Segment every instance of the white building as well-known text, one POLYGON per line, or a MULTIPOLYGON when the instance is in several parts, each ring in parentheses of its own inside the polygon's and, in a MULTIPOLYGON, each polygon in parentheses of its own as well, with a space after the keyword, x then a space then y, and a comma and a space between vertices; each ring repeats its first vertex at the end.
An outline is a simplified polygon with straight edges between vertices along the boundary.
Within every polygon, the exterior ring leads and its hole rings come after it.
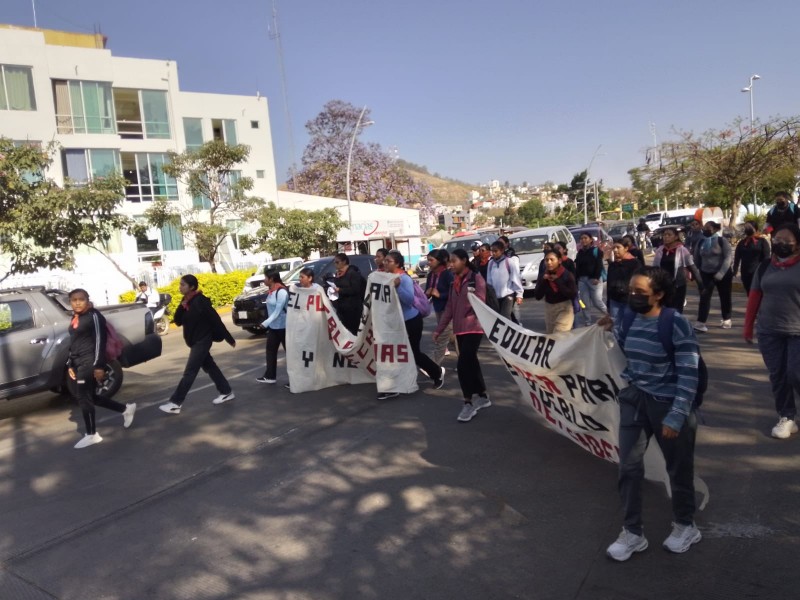
MULTIPOLYGON (((18 142, 57 143, 61 146, 47 176, 62 186, 66 178, 79 182, 114 170, 122 173, 129 183, 121 212, 139 218, 156 197, 165 197, 184 208, 203 207, 203 198, 190 198, 184 186, 162 172, 169 151, 182 152, 214 139, 249 145, 251 154, 238 175, 253 178, 254 186, 249 194, 279 205, 267 98, 259 97, 186 92, 180 89, 177 65, 171 61, 116 57, 107 49, 105 36, 0 25, 0 135, 18 142)), ((144 240, 121 235, 109 245, 110 253, 126 272, 138 278, 162 269, 161 283, 179 268, 199 267, 197 250, 187 245, 176 226, 150 230, 144 240)), ((409 241, 409 259, 419 254, 419 212, 414 210, 416 226, 406 224, 406 215, 388 217, 394 207, 380 207, 353 202, 355 235, 366 237, 371 251, 379 234, 391 242, 392 235, 409 241), (380 224, 374 231, 365 222, 374 220, 380 224)), ((92 291, 103 286, 108 299, 131 285, 105 258, 88 249, 79 253, 75 271, 58 275, 61 285, 72 285, 75 280, 92 291)), ((234 268, 247 259, 236 247, 237 234, 227 237, 216 259, 223 270, 234 268)), ((40 279, 18 277, 4 284, 41 283, 40 279)), ((242 233, 250 226, 231 220, 230 229, 242 233)), ((319 199, 318 205, 334 204, 340 206, 345 200, 319 199)), ((352 237, 345 231, 341 242, 352 237)))

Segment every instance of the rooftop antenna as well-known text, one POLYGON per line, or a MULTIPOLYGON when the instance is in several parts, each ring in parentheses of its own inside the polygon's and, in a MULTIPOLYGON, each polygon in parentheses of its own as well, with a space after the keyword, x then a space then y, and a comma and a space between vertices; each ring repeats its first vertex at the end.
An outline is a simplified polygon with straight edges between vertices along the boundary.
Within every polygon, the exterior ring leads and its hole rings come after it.
POLYGON ((38 28, 37 19, 36 13, 35 0, 31 0, 32 3, 33 15, 34 28, 38 28))
POLYGON ((295 153, 292 124, 289 107, 284 60, 280 34, 278 29, 277 6, 277 0, 272 0, 272 20, 269 29, 269 38, 276 41, 278 59, 281 78, 285 117, 287 126, 288 138, 291 161, 290 169, 291 173, 293 190, 297 192, 296 183, 296 176, 295 153))

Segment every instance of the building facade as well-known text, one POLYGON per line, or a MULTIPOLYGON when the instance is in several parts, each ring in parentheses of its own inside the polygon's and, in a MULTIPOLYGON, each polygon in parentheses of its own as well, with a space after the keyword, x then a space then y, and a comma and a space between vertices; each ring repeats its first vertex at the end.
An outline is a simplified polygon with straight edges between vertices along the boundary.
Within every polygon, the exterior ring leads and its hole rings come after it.
MULTIPOLYGON (((114 57, 101 36, 9 27, 0 27, 0 135, 20 143, 58 143, 58 150, 47 176, 62 186, 67 178, 79 184, 112 171, 121 172, 128 182, 121 213, 140 218, 156 197, 164 197, 182 207, 202 207, 202 199, 189 198, 184 185, 162 172, 169 151, 182 152, 213 139, 249 145, 250 154, 239 175, 253 178, 254 187, 250 194, 268 201, 276 201, 277 189, 267 98, 181 91, 176 63, 171 61, 114 57)), ((177 226, 149 230, 145 237, 138 239, 121 235, 110 243, 108 250, 125 271, 134 275, 153 266, 182 266, 198 263, 198 253, 186 243, 177 226)), ((106 259, 88 250, 79 254, 77 271, 107 271, 106 259)), ((243 259, 231 237, 221 249, 219 260, 228 269, 243 259)), ((121 274, 122 286, 130 286, 121 274)))

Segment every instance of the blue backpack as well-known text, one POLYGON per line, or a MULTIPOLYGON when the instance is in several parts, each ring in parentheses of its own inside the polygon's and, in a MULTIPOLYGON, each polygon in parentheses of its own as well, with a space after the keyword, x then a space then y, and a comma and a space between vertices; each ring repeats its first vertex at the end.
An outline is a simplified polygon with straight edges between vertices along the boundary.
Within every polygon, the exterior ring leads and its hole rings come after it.
MULTIPOLYGON (((665 351, 670 358, 671 362, 675 365, 675 349, 672 339, 672 335, 676 310, 672 308, 663 307, 658 318, 658 334, 659 340, 665 351)), ((698 346, 699 361, 698 364, 698 385, 694 401, 694 406, 699 408, 702 404, 708 383, 708 372, 707 367, 698 346)), ((622 322, 621 327, 622 346, 623 345, 631 326, 635 319, 636 313, 626 306, 621 313, 622 322)))
MULTIPOLYGON (((602 264, 600 276, 601 281, 607 281, 607 272, 604 261, 603 263, 601 257, 601 262, 602 264)), ((600 256, 600 252, 598 247, 594 246, 593 249, 593 253, 596 259, 600 256)))

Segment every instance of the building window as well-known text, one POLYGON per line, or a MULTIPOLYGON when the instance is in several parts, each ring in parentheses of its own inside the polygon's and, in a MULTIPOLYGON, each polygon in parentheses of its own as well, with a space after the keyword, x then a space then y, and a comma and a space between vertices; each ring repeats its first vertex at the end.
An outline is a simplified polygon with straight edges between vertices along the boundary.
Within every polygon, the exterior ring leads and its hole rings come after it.
POLYGON ((256 173, 256 178, 263 179, 265 176, 265 171, 263 170, 257 170, 256 173))
POLYGON ((170 127, 166 92, 155 90, 140 90, 116 88, 113 93, 118 132, 123 139, 170 139, 170 127))
POLYGON ((201 147, 203 143, 202 119, 198 118, 192 118, 184 117, 183 120, 186 148, 188 150, 196 150, 201 147))
POLYGON ((0 65, 0 110, 36 111, 36 106, 32 75, 32 69, 28 67, 5 65, 0 65))
POLYGON ((179 221, 178 224, 166 223, 161 229, 161 246, 163 251, 171 251, 184 250, 184 242, 179 221))
POLYGON ((169 200, 178 200, 178 194, 177 183, 175 179, 166 175, 163 171, 163 165, 169 162, 168 155, 157 153, 126 153, 121 153, 122 171, 123 175, 128 182, 125 194, 127 200, 133 202, 152 201, 156 198, 165 198, 169 200))
POLYGON ((260 125, 258 120, 251 120, 250 123, 252 129, 258 129, 260 125))
POLYGON ((110 83, 77 81, 68 81, 54 80, 53 84, 57 129, 59 134, 86 133, 109 134, 116 134, 112 89, 110 83))
MULTIPOLYGON (((229 192, 230 186, 240 180, 242 176, 241 171, 229 171, 225 176, 219 191, 221 199, 225 199, 229 192)), ((195 196, 193 199, 193 208, 200 210, 210 210, 212 207, 212 203, 210 199, 204 195, 202 196, 195 196)))
POLYGON ((234 120, 226 119, 212 119, 212 131, 214 140, 221 140, 230 145, 237 145, 236 123, 234 120))
POLYGON ((107 176, 111 174, 121 172, 121 165, 119 151, 110 149, 67 149, 62 151, 62 161, 65 177, 70 179, 75 185, 84 185, 94 178, 107 176))

